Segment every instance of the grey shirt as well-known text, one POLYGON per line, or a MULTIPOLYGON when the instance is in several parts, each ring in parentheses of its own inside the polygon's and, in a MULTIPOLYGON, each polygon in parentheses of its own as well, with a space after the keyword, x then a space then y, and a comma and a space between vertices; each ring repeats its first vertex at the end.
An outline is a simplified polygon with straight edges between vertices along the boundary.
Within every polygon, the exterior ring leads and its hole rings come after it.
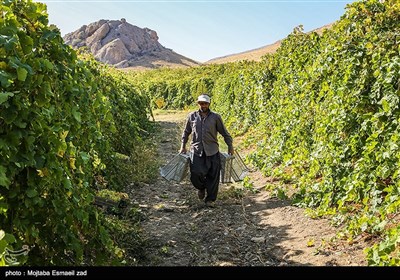
POLYGON ((205 152, 206 156, 211 156, 219 152, 219 146, 217 136, 217 131, 223 136, 224 140, 228 147, 228 149, 233 149, 233 140, 231 136, 228 132, 223 123, 221 116, 218 114, 209 110, 208 114, 202 119, 200 110, 189 113, 186 124, 186 125, 182 135, 182 143, 185 147, 190 134, 193 133, 192 140, 190 148, 190 152, 200 156, 205 152))

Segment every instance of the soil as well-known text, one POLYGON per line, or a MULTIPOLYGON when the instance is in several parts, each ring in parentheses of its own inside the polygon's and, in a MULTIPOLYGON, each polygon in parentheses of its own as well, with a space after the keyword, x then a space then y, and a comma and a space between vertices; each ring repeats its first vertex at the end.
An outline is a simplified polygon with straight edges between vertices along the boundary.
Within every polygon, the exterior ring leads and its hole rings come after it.
MULTIPOLYGON (((350 243, 335 237, 338 229, 332 226, 328 220, 308 217, 305 210, 294 206, 288 201, 277 198, 265 189, 265 184, 274 182, 269 178, 265 178, 257 171, 249 171, 248 176, 253 185, 252 191, 243 187, 241 182, 221 184, 215 208, 206 207, 197 195, 197 191, 191 184, 188 178, 179 183, 168 181, 160 176, 156 182, 151 184, 141 184, 133 189, 131 195, 139 206, 144 217, 141 223, 143 234, 146 238, 145 258, 140 261, 140 266, 287 266, 367 266, 363 249, 367 246, 362 239, 350 243)), ((154 115, 160 126, 159 157, 164 165, 178 153, 182 126, 187 112, 154 115)), ((243 159, 246 155, 246 151, 237 149, 243 159)), ((235 147, 240 146, 234 138, 235 147)))

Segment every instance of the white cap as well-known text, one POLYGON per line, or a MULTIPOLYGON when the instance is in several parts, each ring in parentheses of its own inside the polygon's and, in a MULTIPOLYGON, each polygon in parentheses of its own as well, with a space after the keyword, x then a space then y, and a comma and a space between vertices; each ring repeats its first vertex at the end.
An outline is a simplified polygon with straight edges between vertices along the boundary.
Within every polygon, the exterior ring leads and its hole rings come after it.
POLYGON ((210 97, 208 95, 204 94, 203 94, 199 96, 197 100, 199 102, 205 102, 210 103, 210 97))

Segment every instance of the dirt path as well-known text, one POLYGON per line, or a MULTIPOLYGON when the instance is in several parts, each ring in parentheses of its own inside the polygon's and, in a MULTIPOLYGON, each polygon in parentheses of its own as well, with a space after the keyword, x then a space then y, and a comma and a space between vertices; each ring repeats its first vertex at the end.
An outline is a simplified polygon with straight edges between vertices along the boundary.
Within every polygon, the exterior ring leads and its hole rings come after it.
MULTIPOLYGON (((326 220, 316 220, 306 217, 303 209, 291 206, 289 202, 272 197, 263 188, 267 180, 257 172, 250 172, 249 176, 258 192, 243 191, 239 184, 221 184, 216 208, 207 208, 198 200, 196 191, 188 179, 180 183, 168 182, 160 176, 156 183, 149 185, 144 184, 133 190, 133 195, 140 206, 145 218, 142 223, 143 233, 147 238, 146 259, 139 265, 146 266, 336 266, 361 266, 366 264, 362 250, 364 244, 355 242, 351 246, 344 242, 330 243, 330 238, 334 236, 335 231, 326 220)), ((155 116, 161 127, 159 132, 161 136, 159 156, 164 164, 178 152, 182 124, 186 113, 155 116)))

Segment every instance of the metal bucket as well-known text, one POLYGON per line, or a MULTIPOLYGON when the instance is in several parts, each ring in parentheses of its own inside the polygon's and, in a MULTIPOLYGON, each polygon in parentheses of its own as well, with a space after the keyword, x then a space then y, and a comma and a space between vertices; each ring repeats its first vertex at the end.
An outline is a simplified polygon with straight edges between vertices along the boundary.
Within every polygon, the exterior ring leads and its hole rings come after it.
POLYGON ((175 155, 166 165, 160 168, 160 175, 164 178, 169 181, 174 180, 172 181, 180 182, 185 178, 188 173, 188 170, 190 158, 189 154, 184 154, 178 153, 180 154, 175 155))
POLYGON ((232 183, 232 179, 235 182, 239 181, 242 181, 247 174, 249 170, 238 153, 236 152, 235 151, 234 155, 230 155, 227 153, 220 153, 221 155, 221 169, 220 182, 223 183, 232 183))

